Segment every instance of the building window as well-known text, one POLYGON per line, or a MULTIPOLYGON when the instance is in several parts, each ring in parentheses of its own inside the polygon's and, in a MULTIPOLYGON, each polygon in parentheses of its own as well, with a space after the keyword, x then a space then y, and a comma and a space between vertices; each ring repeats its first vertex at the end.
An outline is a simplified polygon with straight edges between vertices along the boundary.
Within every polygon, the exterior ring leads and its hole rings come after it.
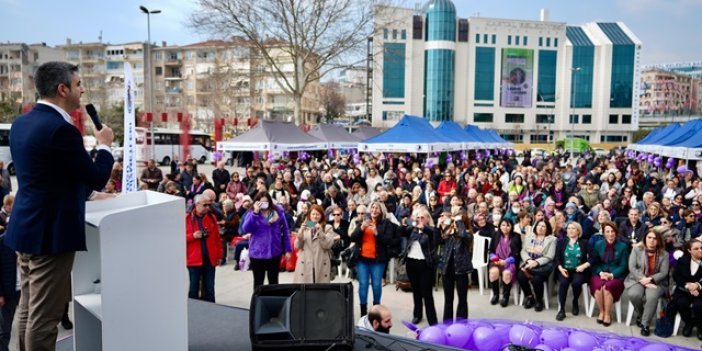
POLYGON ((550 47, 551 39, 552 38, 548 37, 546 39, 546 47, 550 47))
POLYGON ((155 67, 155 75, 158 76, 162 75, 163 73, 163 67, 155 67))
POLYGON ((475 34, 475 39, 476 43, 480 43, 480 34, 475 34))
POLYGON ((488 42, 488 34, 483 34, 483 43, 487 44, 488 42))
POLYGON ((634 59, 635 53, 635 49, 634 45, 613 45, 612 54, 611 92, 610 99, 610 107, 615 108, 628 108, 632 107, 632 100, 633 80, 635 64, 634 59))
POLYGON ((569 123, 572 124, 578 124, 579 116, 580 115, 574 114, 570 114, 569 117, 569 123))
POLYGON ((383 31, 384 35, 383 33, 383 38, 387 40, 388 38, 388 34, 389 32, 387 28, 386 27, 383 31))
POLYGON ((506 114, 505 117, 505 123, 524 123, 524 114, 506 114))
POLYGON ((554 123, 555 119, 553 114, 537 114, 536 117, 536 123, 539 124, 547 124, 554 123))
POLYGON ((582 114, 582 124, 591 124, 592 122, 592 115, 588 114, 584 114, 583 116, 582 114))
POLYGON ((528 37, 525 36, 523 39, 523 45, 526 46, 528 45, 528 37))
POLYGON ((618 124, 618 118, 619 116, 615 114, 611 115, 609 115, 609 124, 618 124))
POLYGON ((492 44, 496 44, 496 39, 497 35, 496 34, 492 34, 492 38, 491 42, 492 44))
POLYGON ((404 30, 401 30, 401 40, 406 40, 406 30, 402 29, 404 30))
POLYGON ((582 108, 588 108, 592 107, 593 82, 594 46, 575 46, 573 49, 573 56, 572 67, 577 67, 581 69, 577 71, 571 71, 571 107, 582 108))
POLYGON ((419 15, 415 15, 414 17, 413 15, 413 39, 418 40, 424 39, 423 38, 423 17, 419 15))
POLYGON ((392 38, 393 40, 397 40, 397 36, 398 32, 397 29, 393 29, 392 32, 392 38))
POLYGON ((538 68, 538 78, 537 101, 542 102, 555 102, 556 94, 556 77, 557 73, 556 69, 557 65, 557 51, 551 50, 539 50, 538 59, 539 59, 538 68))
POLYGON ((500 136, 507 141, 518 143, 522 143, 523 141, 523 134, 501 134, 500 136))
POLYGON ((549 141, 549 135, 547 134, 535 134, 537 135, 532 134, 531 136, 530 134, 530 142, 533 143, 548 143, 549 141))
POLYGON ((491 113, 474 113, 474 122, 479 123, 492 123, 493 121, 493 114, 491 113))
POLYGON ((507 44, 510 45, 512 44, 512 36, 510 35, 508 35, 507 40, 507 44))
POLYGON ((495 48, 481 47, 476 47, 476 59, 474 100, 494 100, 495 61, 495 48))
POLYGON ((627 142, 628 140, 628 136, 616 135, 602 135, 600 139, 600 141, 604 143, 607 142, 627 142))
POLYGON ((405 72, 405 44, 401 43, 385 43, 384 46, 383 69, 383 97, 388 98, 404 98, 405 72))
POLYGON ((538 45, 539 47, 543 46, 543 37, 539 37, 538 41, 538 45))
POLYGON ((631 124, 631 115, 625 114, 623 115, 622 116, 622 124, 631 124))
POLYGON ((468 40, 469 28, 468 20, 466 19, 459 19, 458 30, 458 41, 461 42, 467 42, 468 40))
POLYGON ((404 114, 402 111, 383 111, 382 114, 382 119, 383 121, 390 120, 398 120, 402 118, 404 114))
POLYGON ((558 38, 554 38, 554 47, 558 47, 558 38))
POLYGON ((515 45, 519 46, 520 44, 520 36, 515 36, 515 45))

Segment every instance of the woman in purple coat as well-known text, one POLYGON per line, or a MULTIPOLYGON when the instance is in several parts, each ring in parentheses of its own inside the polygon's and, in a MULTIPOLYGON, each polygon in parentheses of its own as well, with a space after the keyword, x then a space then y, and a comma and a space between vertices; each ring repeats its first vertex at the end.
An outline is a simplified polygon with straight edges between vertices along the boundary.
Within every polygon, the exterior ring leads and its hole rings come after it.
POLYGON ((254 289, 263 284, 265 275, 267 274, 269 284, 278 284, 278 274, 281 255, 285 254, 288 259, 292 251, 289 228, 282 209, 274 204, 269 194, 265 192, 260 192, 255 196, 252 210, 247 212, 242 226, 243 232, 251 234, 249 241, 249 255, 251 262, 250 266, 254 276, 254 289))

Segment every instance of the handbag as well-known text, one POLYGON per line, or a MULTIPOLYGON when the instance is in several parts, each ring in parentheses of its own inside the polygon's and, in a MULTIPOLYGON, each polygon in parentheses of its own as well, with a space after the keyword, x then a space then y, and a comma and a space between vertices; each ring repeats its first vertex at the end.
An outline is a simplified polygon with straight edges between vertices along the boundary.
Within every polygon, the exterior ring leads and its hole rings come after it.
POLYGON ((664 338, 670 337, 673 333, 674 325, 674 318, 676 313, 673 302, 667 299, 663 299, 665 306, 660 313, 660 317, 656 321, 654 333, 657 336, 664 338))
POLYGON ((532 274, 547 274, 553 271, 553 264, 554 263, 550 262, 544 265, 540 265, 534 268, 528 269, 528 271, 532 274))
POLYGON ((353 269, 356 265, 358 261, 360 254, 360 245, 356 244, 342 251, 341 256, 341 257, 346 259, 347 265, 347 267, 353 269))

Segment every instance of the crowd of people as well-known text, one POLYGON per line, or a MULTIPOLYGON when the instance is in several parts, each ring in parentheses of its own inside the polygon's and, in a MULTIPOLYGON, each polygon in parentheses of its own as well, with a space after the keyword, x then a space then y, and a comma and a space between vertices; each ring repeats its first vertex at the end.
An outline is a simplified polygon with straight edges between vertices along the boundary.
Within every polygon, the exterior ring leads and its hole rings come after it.
MULTIPOLYGON (((625 295, 634 307, 642 336, 650 335, 660 298, 670 299, 684 321, 683 336, 690 336, 695 327, 702 341, 702 270, 698 269, 702 255, 702 183, 694 170, 664 169, 620 154, 607 157, 583 154, 573 163, 561 154, 532 159, 527 151, 521 163, 512 155, 493 154, 490 158, 430 161, 405 155, 360 155, 252 162, 242 174, 229 170, 220 162, 210 177, 196 171, 197 164, 185 161, 161 177, 151 162, 140 179, 147 188, 185 197, 189 206, 188 218, 197 219, 188 226, 188 266, 193 276, 193 266, 208 265, 209 270, 228 261, 228 247, 234 248, 234 269, 238 269, 241 250, 248 247, 255 288, 263 284, 266 274, 269 284, 277 284, 279 270, 292 258, 297 283, 323 283, 333 280, 338 263, 354 267, 361 315, 368 314, 368 292, 372 290, 372 305, 379 305, 390 259, 406 269, 413 296, 413 323, 420 323, 425 315, 429 324, 469 317, 468 288, 477 277, 473 247, 478 240, 489 242, 478 256, 488 264, 487 283, 492 294, 490 304, 506 307, 515 290, 523 295, 523 308, 543 312, 550 287, 558 284, 556 320, 566 319, 568 289, 572 291, 571 314, 580 314, 579 297, 583 294, 592 294, 598 311, 596 322, 605 326, 612 324, 611 307, 625 295), (438 270, 446 303, 440 320, 435 309, 433 290, 438 270), (202 211, 212 214, 223 235, 198 236, 207 227, 208 219, 199 226, 202 211)), ((191 296, 212 300, 213 276, 199 272, 195 280, 191 279, 191 296)))

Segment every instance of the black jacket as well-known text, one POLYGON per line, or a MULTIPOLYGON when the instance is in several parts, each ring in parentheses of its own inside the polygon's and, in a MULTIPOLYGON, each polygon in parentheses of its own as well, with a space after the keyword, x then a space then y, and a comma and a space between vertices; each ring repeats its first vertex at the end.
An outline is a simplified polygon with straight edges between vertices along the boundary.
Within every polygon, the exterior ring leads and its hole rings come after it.
POLYGON ((684 288, 685 284, 691 282, 698 283, 702 283, 702 267, 698 269, 695 275, 693 276, 690 269, 691 260, 691 256, 689 253, 685 253, 678 261, 676 266, 673 272, 673 279, 676 287, 674 291, 674 295, 685 294, 690 295, 684 288))
MULTIPOLYGON (((376 226, 377 234, 375 238, 376 248, 376 256, 375 261, 382 262, 387 262, 391 256, 390 253, 392 246, 396 246, 398 244, 395 232, 397 227, 387 219, 384 219, 376 226)), ((350 237, 351 242, 355 242, 358 245, 362 245, 362 241, 363 235, 361 229, 361 225, 357 225, 350 237)), ((360 257, 361 260, 368 260, 367 258, 360 257)))
POLYGON ((441 240, 440 231, 433 227, 427 226, 422 229, 410 226, 402 227, 402 235, 408 238, 407 243, 401 254, 402 260, 406 259, 412 245, 415 241, 419 243, 423 254, 425 258, 425 262, 430 268, 434 268, 439 264, 438 249, 441 240))
POLYGON ((447 238, 440 241, 442 246, 440 256, 439 267, 443 275, 446 274, 448 268, 453 269, 456 275, 471 272, 474 268, 472 264, 472 248, 473 234, 466 230, 462 221, 455 221, 455 233, 447 238), (450 260, 453 256, 453 266, 449 268, 448 264, 450 260))
MULTIPOLYGON (((565 250, 568 243, 570 239, 566 237, 557 241, 554 263, 555 263, 556 267, 565 263, 565 250)), ((589 249, 588 241, 581 237, 578 241, 581 251, 581 257, 579 257, 578 265, 582 264, 587 262, 589 249)))
MULTIPOLYGON (((522 244, 521 235, 514 232, 511 234, 510 247, 510 253, 511 257, 514 257, 516 266, 519 267, 521 259, 520 254, 522 248, 522 244)), ((492 234, 490 244, 488 249, 489 254, 496 254, 496 249, 502 234, 499 232, 494 231, 492 234)))

